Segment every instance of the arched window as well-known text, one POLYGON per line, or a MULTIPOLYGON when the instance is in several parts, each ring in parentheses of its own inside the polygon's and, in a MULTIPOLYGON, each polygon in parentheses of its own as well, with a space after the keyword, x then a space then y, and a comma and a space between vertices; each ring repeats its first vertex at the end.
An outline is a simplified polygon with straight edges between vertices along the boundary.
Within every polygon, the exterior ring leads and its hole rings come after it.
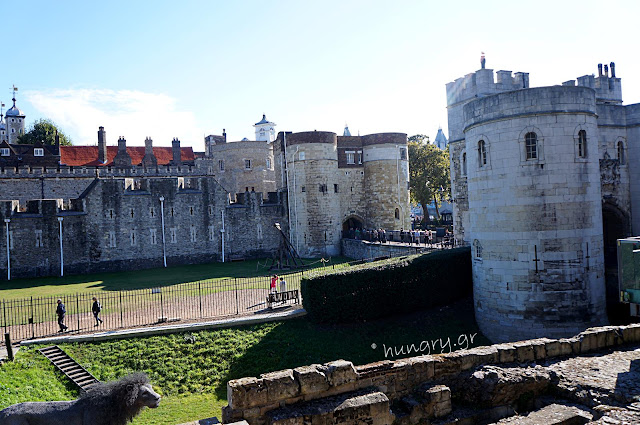
POLYGON ((624 165, 625 163, 625 150, 624 143, 620 140, 617 144, 617 156, 620 165, 624 165))
POLYGON ((479 241, 480 240, 475 239, 473 243, 473 254, 475 259, 481 259, 482 257, 482 247, 479 241))
POLYGON ((462 175, 465 176, 467 175, 467 160, 466 153, 465 151, 462 155, 462 175))
POLYGON ((400 219, 400 213, 399 208, 396 208, 395 211, 395 219, 400 219))
POLYGON ((536 133, 532 132, 528 132, 525 136, 526 158, 528 160, 533 159, 537 159, 538 157, 537 141, 537 137, 536 133))
POLYGON ((485 141, 481 139, 478 143, 478 154, 479 166, 482 167, 487 164, 486 149, 485 141))
POLYGON ((587 157, 586 156, 586 146, 587 140, 586 131, 581 129, 578 133, 578 144, 577 149, 578 157, 583 158, 587 157))

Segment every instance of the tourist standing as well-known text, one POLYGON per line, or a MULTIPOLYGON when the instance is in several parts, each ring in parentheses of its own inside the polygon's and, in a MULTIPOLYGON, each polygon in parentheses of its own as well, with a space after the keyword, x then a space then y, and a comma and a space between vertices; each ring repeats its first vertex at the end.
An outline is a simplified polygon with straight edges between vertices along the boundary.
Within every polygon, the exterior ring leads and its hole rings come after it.
POLYGON ((58 317, 58 324, 60 328, 59 332, 63 332, 69 328, 64 324, 64 321, 66 313, 66 309, 64 304, 63 304, 61 299, 57 299, 57 304, 56 313, 58 317))
POLYGON ((278 276, 277 275, 273 275, 273 276, 271 279, 270 288, 270 292, 273 293, 277 292, 276 285, 278 280, 278 276))
POLYGON ((93 301, 92 310, 96 323, 94 327, 100 326, 98 325, 104 322, 103 321, 99 316, 100 313, 102 309, 101 303, 97 300, 97 297, 93 297, 93 301))
POLYGON ((285 277, 280 277, 280 292, 286 292, 286 282, 284 278, 285 277))

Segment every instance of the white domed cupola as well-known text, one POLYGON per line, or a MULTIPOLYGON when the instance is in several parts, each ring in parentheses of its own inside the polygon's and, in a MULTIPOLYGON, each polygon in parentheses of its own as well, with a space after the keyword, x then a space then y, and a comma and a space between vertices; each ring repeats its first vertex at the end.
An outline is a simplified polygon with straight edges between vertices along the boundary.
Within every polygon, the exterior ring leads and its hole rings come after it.
POLYGON ((275 140, 276 136, 275 128, 276 124, 266 119, 266 115, 264 113, 262 119, 254 125, 256 138, 256 141, 263 141, 272 142, 275 140))

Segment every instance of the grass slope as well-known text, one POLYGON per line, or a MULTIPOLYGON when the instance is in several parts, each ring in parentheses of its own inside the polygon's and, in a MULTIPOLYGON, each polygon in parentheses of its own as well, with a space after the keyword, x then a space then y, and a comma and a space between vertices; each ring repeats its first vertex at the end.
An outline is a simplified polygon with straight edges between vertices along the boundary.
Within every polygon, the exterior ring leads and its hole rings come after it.
MULTIPOLYGON (((422 340, 450 340, 453 348, 463 334, 468 342, 469 336, 478 332, 474 319, 472 301, 467 299, 446 307, 358 324, 330 325, 315 325, 304 318, 287 321, 246 327, 88 344, 69 344, 61 346, 102 381, 115 379, 131 371, 145 371, 164 398, 159 409, 147 410, 135 420, 134 424, 175 424, 213 416, 220 417, 220 408, 226 404, 226 382, 232 379, 315 363, 322 363, 341 358, 360 364, 385 359, 385 346, 388 358, 397 358, 389 356, 389 347, 399 348, 408 344, 419 345, 422 340)), ((75 396, 63 385, 64 379, 55 375, 50 364, 35 359, 34 348, 19 352, 18 363, 29 363, 39 370, 34 378, 38 381, 37 388, 45 388, 49 385, 59 389, 50 394, 46 391, 34 394, 42 399, 69 398, 75 396)), ((0 409, 15 402, 33 399, 34 393, 20 386, 11 390, 13 395, 9 402, 5 387, 0 387, 0 409)), ((0 366, 0 386, 15 381, 28 381, 25 374, 31 369, 0 366)), ((478 334, 468 347, 487 344, 489 340, 478 334)), ((430 354, 440 352, 439 348, 430 354)))

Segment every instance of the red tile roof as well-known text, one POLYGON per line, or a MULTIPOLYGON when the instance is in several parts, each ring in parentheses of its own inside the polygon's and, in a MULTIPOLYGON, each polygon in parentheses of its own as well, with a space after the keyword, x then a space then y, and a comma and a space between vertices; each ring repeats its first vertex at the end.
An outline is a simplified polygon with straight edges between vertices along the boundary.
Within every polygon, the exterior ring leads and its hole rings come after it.
MULTIPOLYGON (((61 165, 74 166, 112 166, 114 157, 116 156, 118 150, 118 146, 107 146, 107 163, 103 164, 98 161, 98 146, 60 146, 60 161, 61 165)), ((159 165, 167 165, 173 158, 172 147, 153 147, 153 152, 159 165)), ((135 146, 133 147, 127 147, 127 152, 130 156, 132 160, 132 165, 140 165, 144 156, 145 146, 135 146)), ((188 162, 194 161, 195 157, 192 147, 181 147, 181 161, 188 162)))

